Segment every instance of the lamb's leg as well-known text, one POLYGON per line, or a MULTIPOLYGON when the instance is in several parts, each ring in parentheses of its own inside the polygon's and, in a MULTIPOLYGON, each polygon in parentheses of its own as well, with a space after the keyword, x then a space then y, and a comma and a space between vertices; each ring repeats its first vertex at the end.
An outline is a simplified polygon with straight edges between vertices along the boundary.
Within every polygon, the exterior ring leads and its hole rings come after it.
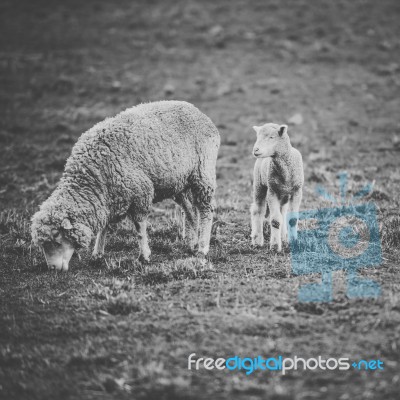
POLYGON ((267 187, 260 185, 254 185, 253 192, 253 202, 250 209, 251 215, 251 221, 252 233, 251 231, 252 244, 256 246, 263 246, 264 241, 263 230, 263 224, 267 206, 266 203, 267 187))
POLYGON ((298 218, 298 215, 301 202, 302 198, 302 190, 300 189, 293 194, 291 201, 291 217, 289 221, 289 227, 290 231, 289 234, 289 238, 292 240, 297 241, 298 218))
POLYGON ((92 257, 95 258, 99 258, 103 256, 104 254, 105 243, 107 230, 107 226, 105 228, 99 231, 96 238, 94 249, 92 253, 92 257))
POLYGON ((185 239, 186 237, 191 251, 194 251, 198 243, 198 215, 196 207, 193 206, 191 197, 191 193, 185 192, 176 196, 175 200, 183 210, 183 225, 182 238, 185 239))
POLYGON ((281 206, 282 222, 282 241, 286 242, 288 241, 287 230, 287 213, 289 205, 289 203, 285 203, 285 204, 281 206))
POLYGON ((140 254, 139 259, 142 262, 149 262, 151 253, 151 251, 148 244, 147 229, 147 220, 145 217, 143 220, 139 221, 134 221, 135 227, 138 233, 139 243, 140 254))
POLYGON ((271 230, 270 249, 274 249, 276 247, 278 252, 282 251, 282 243, 281 236, 283 219, 280 208, 281 210, 280 202, 278 198, 275 194, 268 190, 267 198, 268 206, 270 210, 270 224, 271 230))

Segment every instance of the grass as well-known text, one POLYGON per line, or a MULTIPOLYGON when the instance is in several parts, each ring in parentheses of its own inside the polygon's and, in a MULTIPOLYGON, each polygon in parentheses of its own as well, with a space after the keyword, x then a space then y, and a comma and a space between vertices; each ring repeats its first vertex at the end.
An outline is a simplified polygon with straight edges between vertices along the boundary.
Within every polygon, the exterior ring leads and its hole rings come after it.
POLYGON ((41 0, 34 3, 5 1, 0 7, 0 84, 0 155, 0 399, 97 398, 174 399, 348 399, 397 398, 400 384, 400 278, 398 264, 400 253, 400 169, 398 165, 399 53, 399 6, 396 1, 320 1, 318 7, 310 1, 180 1, 52 2, 41 0), (172 201, 156 205, 151 215, 149 231, 152 261, 149 265, 139 264, 135 232, 129 220, 111 228, 104 259, 93 263, 87 251, 74 256, 68 273, 48 273, 41 252, 30 243, 30 219, 38 206, 55 188, 72 147, 81 133, 100 120, 132 105, 164 97, 192 101, 218 124, 222 140, 217 169, 217 207, 209 257, 202 263, 193 258, 180 238, 181 219, 172 201), (267 121, 286 122, 301 113, 303 123, 288 125, 292 143, 302 152, 305 163, 303 210, 323 209, 333 205, 315 193, 320 184, 337 199, 339 194, 337 173, 348 170, 349 196, 358 192, 369 182, 374 182, 372 193, 364 200, 376 203, 383 262, 379 267, 361 269, 359 276, 377 281, 383 292, 378 298, 348 298, 345 271, 333 272, 333 301, 328 303, 300 303, 297 296, 300 285, 320 281, 320 274, 294 275, 288 248, 281 254, 251 247, 249 217, 253 159, 250 153, 255 138, 251 126, 267 121), (271 372, 188 371, 186 358, 191 354, 214 357, 271 355, 313 357, 317 355, 384 360, 384 371, 293 371, 284 376, 271 372))

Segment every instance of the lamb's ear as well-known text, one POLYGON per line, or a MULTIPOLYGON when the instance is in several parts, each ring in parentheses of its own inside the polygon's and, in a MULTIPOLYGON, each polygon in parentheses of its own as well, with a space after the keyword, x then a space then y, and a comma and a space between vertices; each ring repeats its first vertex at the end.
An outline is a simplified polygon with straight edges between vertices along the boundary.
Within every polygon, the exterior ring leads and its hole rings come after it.
POLYGON ((69 219, 67 218, 66 218, 62 221, 61 226, 62 228, 66 230, 69 230, 73 228, 71 223, 69 219))
POLYGON ((262 127, 257 126, 253 126, 254 131, 258 134, 261 128, 262 127))
POLYGON ((281 136, 285 133, 287 133, 288 127, 287 125, 281 125, 279 128, 279 132, 278 130, 279 136, 281 136))

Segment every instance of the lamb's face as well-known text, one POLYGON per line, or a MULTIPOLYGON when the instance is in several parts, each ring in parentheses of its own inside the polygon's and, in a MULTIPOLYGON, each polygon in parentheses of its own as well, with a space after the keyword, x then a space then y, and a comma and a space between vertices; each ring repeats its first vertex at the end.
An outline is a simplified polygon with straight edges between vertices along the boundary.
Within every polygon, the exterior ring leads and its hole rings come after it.
POLYGON ((253 128, 257 134, 257 139, 253 149, 253 154, 256 158, 260 158, 273 157, 276 153, 279 146, 283 140, 283 136, 287 131, 287 125, 266 124, 262 126, 253 126, 253 128))
POLYGON ((41 244, 45 257, 47 264, 49 269, 53 270, 54 269, 60 271, 67 271, 69 267, 69 262, 75 250, 72 244, 64 237, 63 237, 62 233, 56 230, 52 230, 52 240, 46 241, 41 244))

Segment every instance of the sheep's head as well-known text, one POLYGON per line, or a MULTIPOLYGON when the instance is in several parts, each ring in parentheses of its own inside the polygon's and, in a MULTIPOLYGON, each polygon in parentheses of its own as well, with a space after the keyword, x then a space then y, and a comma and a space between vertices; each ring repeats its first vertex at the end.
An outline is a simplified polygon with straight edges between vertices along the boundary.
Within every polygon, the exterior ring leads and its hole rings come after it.
POLYGON ((262 126, 253 126, 253 128, 257 134, 257 139, 253 149, 253 154, 256 158, 260 158, 271 157, 275 156, 282 145, 288 140, 287 129, 288 129, 287 125, 280 125, 269 123, 262 126))
POLYGON ((67 271, 69 267, 69 262, 75 250, 71 242, 67 240, 61 232, 56 230, 52 230, 53 240, 44 242, 42 246, 46 261, 49 269, 54 269, 60 271, 67 271))
POLYGON ((89 245, 91 237, 91 230, 82 224, 78 223, 72 223, 68 217, 59 218, 55 215, 48 212, 48 210, 41 210, 32 217, 32 239, 34 243, 42 248, 49 269, 53 269, 61 271, 67 271, 69 267, 69 262, 75 250, 89 245))

